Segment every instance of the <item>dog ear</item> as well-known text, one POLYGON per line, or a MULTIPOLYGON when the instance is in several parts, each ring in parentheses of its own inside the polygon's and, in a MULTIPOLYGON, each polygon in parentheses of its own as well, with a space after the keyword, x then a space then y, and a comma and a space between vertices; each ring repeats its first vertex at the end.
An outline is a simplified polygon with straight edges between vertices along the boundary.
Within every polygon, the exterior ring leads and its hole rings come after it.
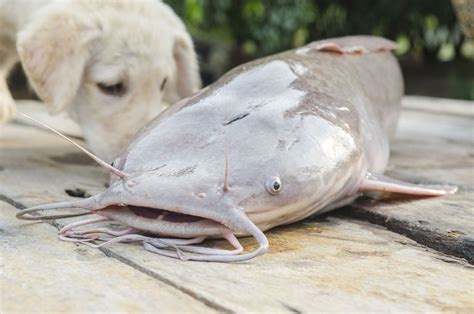
POLYGON ((30 24, 18 35, 17 48, 21 62, 29 81, 38 95, 45 103, 52 114, 62 111, 72 100, 76 94, 81 83, 86 63, 89 57, 89 44, 95 35, 91 28, 86 23, 80 15, 57 10, 40 16, 30 24))
POLYGON ((182 33, 177 35, 173 46, 173 57, 175 65, 175 73, 168 87, 166 88, 164 97, 165 101, 171 104, 176 102, 181 99, 189 96, 201 88, 201 82, 198 63, 192 40, 187 33, 182 33))

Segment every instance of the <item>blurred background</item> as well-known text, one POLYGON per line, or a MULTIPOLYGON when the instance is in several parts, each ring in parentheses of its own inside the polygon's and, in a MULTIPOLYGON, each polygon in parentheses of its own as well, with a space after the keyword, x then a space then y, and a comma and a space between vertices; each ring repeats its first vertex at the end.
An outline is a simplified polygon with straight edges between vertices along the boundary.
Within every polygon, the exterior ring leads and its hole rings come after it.
POLYGON ((474 0, 403 0, 397 1, 383 0, 206 0, 165 0, 185 22, 195 41, 197 51, 199 55, 203 80, 206 85, 214 81, 229 69, 246 61, 297 47, 318 39, 355 34, 371 34, 385 37, 396 41, 399 47, 396 53, 401 62, 406 82, 406 94, 412 94, 474 100, 474 9, 474 0))
MULTIPOLYGON (((312 41, 325 38, 355 34, 371 34, 385 37, 396 41, 399 47, 396 53, 402 66, 405 79, 406 94, 474 100, 474 0, 371 0, 165 0, 184 21, 194 39, 197 52, 200 58, 201 74, 205 86, 212 83, 232 67, 254 59, 303 45, 312 41)), ((10 78, 10 85, 15 98, 28 98, 32 94, 26 87, 24 76, 19 67, 10 78)))

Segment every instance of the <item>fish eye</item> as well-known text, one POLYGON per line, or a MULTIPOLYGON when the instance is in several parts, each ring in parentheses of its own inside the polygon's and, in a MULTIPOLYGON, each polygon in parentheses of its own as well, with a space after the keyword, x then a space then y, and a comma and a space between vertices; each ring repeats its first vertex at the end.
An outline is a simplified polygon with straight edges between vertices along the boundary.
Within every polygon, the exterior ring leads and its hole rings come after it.
POLYGON ((278 194, 281 190, 282 189, 282 185, 281 181, 279 177, 271 177, 266 180, 265 185, 266 190, 271 194, 274 195, 278 194))
POLYGON ((125 86, 122 82, 117 82, 119 83, 108 85, 110 84, 102 83, 97 83, 97 87, 105 94, 113 96, 122 96, 125 92, 126 91, 125 86))

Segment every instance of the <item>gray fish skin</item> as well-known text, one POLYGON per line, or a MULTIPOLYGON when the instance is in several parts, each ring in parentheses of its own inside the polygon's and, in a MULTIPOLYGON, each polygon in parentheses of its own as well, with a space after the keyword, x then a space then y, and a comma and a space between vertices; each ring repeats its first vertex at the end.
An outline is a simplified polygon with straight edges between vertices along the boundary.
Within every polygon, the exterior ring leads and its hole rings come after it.
POLYGON ((333 204, 343 205, 357 197, 358 185, 368 172, 383 173, 389 157, 389 137, 394 133, 403 91, 403 81, 398 62, 386 48, 393 46, 392 42, 382 38, 357 36, 330 40, 342 46, 350 45, 354 42, 373 51, 361 54, 340 54, 320 51, 316 48, 323 42, 314 42, 304 47, 255 61, 238 67, 198 94, 175 105, 147 126, 115 163, 120 170, 132 174, 127 180, 133 182, 132 187, 120 180, 115 182, 103 197, 101 203, 120 203, 162 208, 213 219, 233 228, 231 218, 227 219, 226 210, 230 207, 243 211, 262 230, 303 219, 308 216, 331 208, 333 204), (265 187, 265 181, 272 177, 280 177, 283 189, 276 195, 270 194, 265 187), (228 175, 229 191, 224 192, 225 149, 228 153, 228 175))
MULTIPOLYGON (((120 232, 103 229, 99 231, 115 238, 98 238, 104 242, 98 246, 124 241, 142 241, 145 249, 161 255, 188 260, 223 262, 243 261, 265 253, 270 245, 263 231, 279 225, 286 224, 348 204, 362 193, 375 191, 430 196, 448 195, 458 189, 453 186, 422 186, 403 182, 383 176, 389 157, 389 141, 395 132, 403 89, 403 81, 398 63, 391 53, 395 43, 382 38, 363 36, 352 36, 315 42, 301 48, 251 62, 236 68, 207 88, 171 107, 145 127, 112 166, 99 162, 112 172, 110 187, 104 192, 84 200, 41 205, 26 209, 16 215, 20 219, 36 220, 42 217, 31 215, 38 211, 69 208, 85 208, 102 217, 69 224, 60 230, 59 235, 62 240, 89 243, 96 240, 98 229, 82 230, 77 227, 115 219, 129 228, 120 232), (233 250, 194 246, 208 237, 223 237, 233 246, 233 250), (245 253, 236 236, 252 235, 259 246, 253 252, 245 253)), ((70 217, 71 215, 41 216, 49 219, 70 217)))

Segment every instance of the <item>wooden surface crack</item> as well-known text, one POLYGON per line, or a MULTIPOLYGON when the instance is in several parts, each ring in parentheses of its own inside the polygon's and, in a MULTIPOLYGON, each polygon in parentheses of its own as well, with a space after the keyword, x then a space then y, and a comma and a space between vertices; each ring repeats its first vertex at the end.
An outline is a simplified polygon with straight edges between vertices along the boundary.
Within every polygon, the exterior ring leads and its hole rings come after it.
MULTIPOLYGON (((209 307, 214 309, 222 313, 233 313, 233 311, 219 304, 213 302, 178 284, 164 277, 157 273, 143 267, 124 257, 117 254, 106 247, 102 247, 98 249, 108 257, 116 260, 123 264, 124 264, 153 278, 160 281, 169 286, 178 290, 209 307)), ((20 210, 24 209, 27 207, 19 202, 15 201, 11 198, 0 193, 0 200, 5 202, 11 205, 20 210)), ((63 226, 55 220, 45 221, 44 222, 49 224, 59 230, 63 226)))
POLYGON ((424 221, 418 221, 418 224, 411 223, 408 221, 386 216, 376 212, 359 207, 350 206, 340 211, 343 216, 356 218, 365 221, 382 226, 393 232, 404 235, 420 244, 445 254, 465 259, 470 264, 474 265, 474 238, 470 235, 462 235, 455 237, 450 237, 449 234, 439 232, 435 227, 428 224, 424 221))
MULTIPOLYGON (((212 308, 222 313, 235 313, 231 310, 222 305, 214 302, 210 300, 183 286, 179 285, 179 283, 173 281, 163 276, 158 273, 144 267, 134 262, 129 259, 114 252, 106 247, 102 247, 98 249, 103 252, 107 256, 111 258, 115 259, 139 271, 176 289, 182 292, 212 308)), ((178 263, 184 261, 177 261, 178 263)), ((183 262, 186 263, 186 261, 183 262)))

